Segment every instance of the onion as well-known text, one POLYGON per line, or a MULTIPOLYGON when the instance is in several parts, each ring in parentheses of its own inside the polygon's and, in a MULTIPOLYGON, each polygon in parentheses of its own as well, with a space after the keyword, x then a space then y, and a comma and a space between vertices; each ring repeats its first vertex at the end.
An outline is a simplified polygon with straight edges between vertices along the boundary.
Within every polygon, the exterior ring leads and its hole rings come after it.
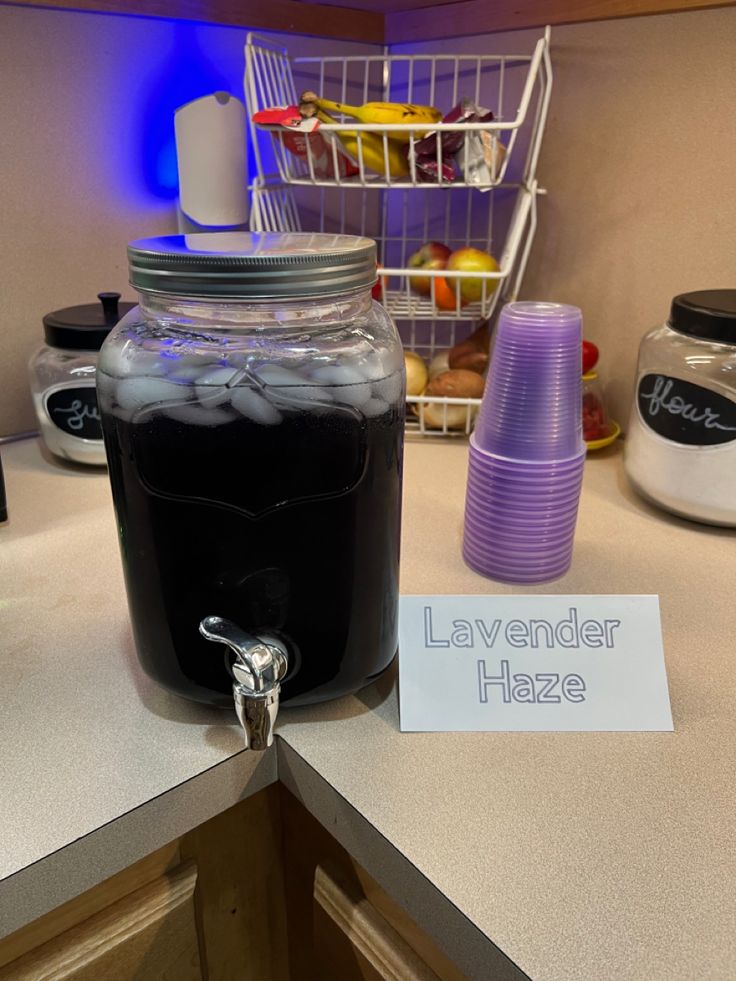
POLYGON ((405 352, 404 357, 406 369, 407 381, 407 395, 417 396, 422 394, 427 386, 428 378, 428 374, 427 367, 423 359, 417 354, 413 352, 405 352))

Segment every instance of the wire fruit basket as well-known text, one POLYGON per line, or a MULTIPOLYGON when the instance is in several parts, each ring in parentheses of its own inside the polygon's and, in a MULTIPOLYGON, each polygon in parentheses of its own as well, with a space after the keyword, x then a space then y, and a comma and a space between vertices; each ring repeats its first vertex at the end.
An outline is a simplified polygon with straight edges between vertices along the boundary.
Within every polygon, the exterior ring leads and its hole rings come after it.
MULTIPOLYGON (((534 177, 548 108, 552 79, 548 28, 529 55, 490 55, 410 54, 364 56, 290 57, 287 49, 250 32, 246 44, 245 94, 251 115, 275 107, 297 106, 304 90, 331 95, 339 106, 372 102, 439 107, 445 114, 439 122, 410 123, 378 121, 360 122, 339 110, 296 144, 283 126, 255 124, 271 133, 273 160, 269 162, 282 182, 296 185, 392 188, 451 188, 472 187, 487 190, 502 185, 514 170, 526 184, 534 177), (446 122, 462 104, 472 105, 478 112, 452 122, 446 122), (434 162, 430 172, 421 164, 427 153, 434 162), (470 156, 474 147, 484 159, 477 161, 470 156), (513 166, 520 155, 524 162, 513 166)), ((265 160, 257 160, 260 174, 269 172, 265 160)))
POLYGON ((499 194, 479 196, 466 189, 464 194, 436 195, 424 189, 385 192, 380 203, 367 190, 358 196, 343 189, 320 194, 317 200, 299 200, 298 191, 282 184, 262 184, 256 181, 252 188, 251 226, 254 231, 313 231, 355 234, 376 239, 379 265, 379 299, 399 325, 407 322, 413 335, 408 340, 430 350, 447 339, 454 324, 490 318, 501 298, 510 299, 518 294, 537 225, 537 195, 541 193, 534 181, 530 187, 504 188, 499 194), (471 247, 498 256, 498 270, 490 272, 452 272, 442 269, 411 269, 409 259, 429 241, 439 241, 456 248, 471 247), (466 304, 461 293, 462 281, 471 278, 478 283, 479 299, 466 304), (438 285, 442 279, 448 288, 440 301, 438 285), (417 292, 417 281, 422 281, 423 292, 417 292))
MULTIPOLYGON (((536 170, 551 94, 550 28, 546 29, 529 55, 388 55, 291 59, 286 49, 254 34, 248 34, 244 85, 257 171, 251 186, 251 228, 256 231, 321 231, 362 235, 376 239, 380 270, 376 295, 396 322, 406 350, 419 354, 427 362, 466 338, 479 321, 491 320, 499 305, 517 299, 537 227, 537 198, 546 192, 537 185, 536 170), (284 127, 253 123, 253 115, 267 108, 296 105, 304 90, 328 93, 342 103, 403 102, 450 107, 464 100, 480 110, 492 109, 493 120, 482 122, 433 123, 429 134, 415 125, 390 124, 370 125, 341 117, 295 139, 284 127), (439 243, 450 252, 474 249, 493 257, 493 266, 486 271, 417 267, 417 253, 429 243, 439 243), (434 142, 440 174, 444 164, 445 134, 462 132, 461 149, 452 159, 453 181, 420 175, 417 150, 422 140, 434 142), (468 167, 469 134, 476 134, 492 152, 488 167, 480 171, 468 167), (407 173, 392 173, 388 154, 396 149, 397 134, 406 157, 407 173), (371 171, 363 141, 370 139, 381 152, 371 171), (344 135, 350 134, 352 153, 347 153, 344 135), (472 291, 462 287, 470 279, 474 285, 472 291)), ((466 436, 471 432, 481 399, 408 396, 407 430, 426 436, 466 436)))

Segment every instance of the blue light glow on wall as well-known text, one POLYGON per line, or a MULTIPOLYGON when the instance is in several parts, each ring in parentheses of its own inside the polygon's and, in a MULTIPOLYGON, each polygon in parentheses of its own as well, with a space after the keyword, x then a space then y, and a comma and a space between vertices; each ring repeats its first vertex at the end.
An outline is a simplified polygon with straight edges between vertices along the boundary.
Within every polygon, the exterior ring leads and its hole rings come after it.
MULTIPOLYGON (((148 93, 142 93, 140 139, 142 178, 148 191, 161 198, 176 198, 178 191, 176 155, 174 132, 174 114, 176 109, 197 98, 218 91, 230 91, 242 99, 243 58, 241 41, 236 75, 229 58, 217 58, 217 45, 203 43, 203 34, 213 33, 211 28, 184 22, 167 22, 172 35, 172 42, 165 56, 158 62, 153 78, 148 78, 148 93), (237 80, 237 87, 232 83, 237 80)), ((214 37, 223 33, 215 28, 214 37)), ((244 38, 244 33, 238 30, 239 37, 244 38)))
MULTIPOLYGON (((96 155, 107 194, 134 209, 173 205, 179 193, 174 128, 174 111, 192 100, 219 91, 229 92, 243 102, 244 47, 247 29, 189 22, 109 15, 94 15, 94 31, 84 40, 95 45, 99 56, 90 68, 86 83, 93 88, 97 112, 88 119, 88 150, 96 155)), ((248 168, 253 165, 250 148, 248 168)))

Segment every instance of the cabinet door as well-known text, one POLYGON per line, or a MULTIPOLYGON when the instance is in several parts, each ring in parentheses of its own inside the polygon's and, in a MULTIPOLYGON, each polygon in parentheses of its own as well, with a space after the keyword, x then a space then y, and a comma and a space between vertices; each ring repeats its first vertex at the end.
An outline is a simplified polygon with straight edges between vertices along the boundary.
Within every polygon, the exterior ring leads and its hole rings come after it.
POLYGON ((197 869, 193 862, 187 862, 116 902, 0 969, 0 981, 117 981, 134 978, 138 981, 202 981, 200 966, 194 904, 197 869))
POLYGON ((315 869, 314 890, 314 946, 319 973, 325 978, 338 978, 342 981, 440 981, 439 977, 358 889, 335 867, 327 869, 320 866, 315 869))
POLYGON ((466 981, 465 977, 436 944, 286 789, 281 786, 281 794, 291 981, 466 981))

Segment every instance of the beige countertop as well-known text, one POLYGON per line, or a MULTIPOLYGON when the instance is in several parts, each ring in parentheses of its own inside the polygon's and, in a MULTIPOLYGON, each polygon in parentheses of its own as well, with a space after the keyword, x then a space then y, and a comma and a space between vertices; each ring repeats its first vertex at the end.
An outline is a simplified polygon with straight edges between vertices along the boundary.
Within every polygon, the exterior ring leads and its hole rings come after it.
POLYGON ((11 519, 0 531, 1 688, 0 937, 278 778, 282 779, 471 976, 549 981, 730 979, 736 976, 736 729, 732 595, 736 580, 736 533, 692 524, 657 512, 629 492, 616 448, 591 457, 587 464, 573 566, 563 579, 534 588, 509 587, 483 579, 463 565, 459 550, 467 446, 428 440, 407 445, 402 571, 404 593, 659 593, 675 733, 514 733, 400 734, 393 674, 355 697, 281 713, 276 753, 243 754, 238 730, 227 715, 184 702, 156 687, 139 670, 130 638, 107 476, 51 464, 34 440, 2 447, 11 519))

